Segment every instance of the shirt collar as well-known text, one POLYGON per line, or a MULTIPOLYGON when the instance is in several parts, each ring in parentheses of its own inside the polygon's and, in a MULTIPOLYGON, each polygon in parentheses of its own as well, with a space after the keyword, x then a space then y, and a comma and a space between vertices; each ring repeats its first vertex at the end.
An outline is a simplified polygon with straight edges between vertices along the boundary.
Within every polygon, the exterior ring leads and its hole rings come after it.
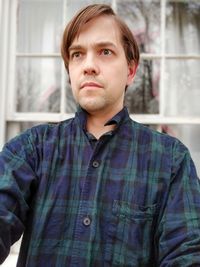
POLYGON ((128 111, 126 107, 125 107, 112 118, 108 121, 106 122, 104 126, 112 125, 114 124, 118 125, 122 123, 123 122, 125 118, 129 117, 128 111))
MULTIPOLYGON (((124 108, 120 111, 114 116, 109 120, 106 122, 104 126, 106 126, 116 124, 118 129, 118 126, 122 124, 122 123, 128 119, 129 119, 129 116, 128 111, 126 107, 122 107, 124 108)), ((78 120, 80 125, 82 129, 86 130, 87 114, 88 114, 87 111, 86 111, 79 106, 75 115, 75 119, 77 119, 78 120)))

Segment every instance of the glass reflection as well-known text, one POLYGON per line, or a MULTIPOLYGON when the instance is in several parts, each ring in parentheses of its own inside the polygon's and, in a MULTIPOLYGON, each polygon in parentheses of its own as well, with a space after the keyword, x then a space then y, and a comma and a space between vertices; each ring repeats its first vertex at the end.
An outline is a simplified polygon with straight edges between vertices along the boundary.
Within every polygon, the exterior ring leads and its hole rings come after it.
POLYGON ((128 87, 125 98, 125 104, 128 108, 131 114, 132 113, 139 113, 150 114, 154 114, 159 112, 159 106, 158 101, 159 93, 160 71, 160 61, 158 60, 142 60, 139 65, 135 79, 133 83, 134 84, 129 87, 128 87))
POLYGON ((181 54, 190 53, 200 53, 200 30, 199 32, 200 26, 200 3, 196 1, 180 2, 171 2, 171 1, 167 4, 166 21, 166 49, 168 53, 177 53, 181 54))
POLYGON ((16 75, 17 99, 17 111, 22 112, 59 112, 60 105, 61 71, 61 59, 41 58, 17 58, 16 75))
POLYGON ((93 4, 107 4, 111 5, 112 4, 112 0, 100 0, 102 1, 94 0, 68 0, 67 3, 67 14, 66 19, 67 17, 68 21, 73 17, 76 12, 77 12, 82 8, 88 5, 93 4))
POLYGON ((18 31, 17 40, 17 48, 18 52, 23 53, 51 53, 60 52, 60 42, 62 30, 62 0, 45 0, 36 1, 24 0, 20 0, 19 2, 17 27, 18 31))
POLYGON ((191 60, 166 60, 166 67, 165 94, 165 115, 191 116, 200 116, 199 100, 200 98, 200 90, 199 86, 200 82, 200 71, 199 73, 200 65, 200 60, 191 60))
POLYGON ((127 0, 122 1, 118 0, 117 3, 117 8, 118 14, 122 17, 133 32, 136 39, 140 47, 140 51, 143 53, 159 53, 160 49, 160 23, 161 25, 160 16, 160 1, 151 0, 147 1, 143 1, 127 0))

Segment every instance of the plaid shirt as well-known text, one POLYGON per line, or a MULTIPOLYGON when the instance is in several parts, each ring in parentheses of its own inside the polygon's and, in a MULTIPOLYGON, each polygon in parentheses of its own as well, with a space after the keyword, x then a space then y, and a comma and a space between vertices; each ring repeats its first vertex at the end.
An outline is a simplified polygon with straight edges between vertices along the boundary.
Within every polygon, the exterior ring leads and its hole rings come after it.
POLYGON ((85 130, 86 113, 80 109, 76 114, 75 118, 53 125, 43 125, 35 127, 23 133, 6 144, 0 156, 0 260, 3 261, 9 252, 10 245, 18 239, 24 233, 18 263, 18 267, 76 267, 111 267, 152 266, 173 267, 200 266, 200 183, 188 151, 180 141, 166 135, 153 131, 146 127, 131 120, 125 108, 106 124, 116 124, 115 130, 105 134, 92 145, 85 130))

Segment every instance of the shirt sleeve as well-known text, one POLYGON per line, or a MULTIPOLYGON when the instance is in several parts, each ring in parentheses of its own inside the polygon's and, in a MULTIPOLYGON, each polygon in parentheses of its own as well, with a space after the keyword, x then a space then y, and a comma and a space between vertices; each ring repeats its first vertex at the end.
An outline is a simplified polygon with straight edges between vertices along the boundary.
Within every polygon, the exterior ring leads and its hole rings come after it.
POLYGON ((0 263, 2 263, 5 259, 9 253, 11 245, 19 239, 23 232, 26 219, 29 208, 30 199, 35 186, 37 178, 34 171, 34 150, 27 133, 25 133, 14 139, 7 144, 5 146, 0 154, 0 263))
POLYGON ((157 250, 158 254, 157 256, 158 262, 157 266, 164 267, 187 267, 191 266, 194 267, 200 266, 200 181, 197 175, 194 164, 187 149, 181 143, 177 142, 174 148, 173 157, 173 163, 171 180, 168 193, 168 197, 162 212, 161 217, 157 231, 157 250))

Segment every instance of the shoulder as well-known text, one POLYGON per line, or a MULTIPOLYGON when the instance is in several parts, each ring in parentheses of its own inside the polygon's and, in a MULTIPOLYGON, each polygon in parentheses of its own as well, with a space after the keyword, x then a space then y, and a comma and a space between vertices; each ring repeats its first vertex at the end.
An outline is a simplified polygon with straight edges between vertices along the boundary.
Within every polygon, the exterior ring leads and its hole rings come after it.
POLYGON ((161 152, 165 154, 169 153, 173 155, 172 156, 176 158, 178 155, 180 158, 181 154, 183 157, 185 154, 189 154, 189 150, 188 149, 178 138, 152 129, 151 128, 144 125, 135 121, 131 120, 131 125, 133 134, 135 139, 138 144, 138 145, 145 146, 145 145, 154 150, 161 152))
POLYGON ((54 139, 58 139, 62 137, 64 133, 65 133, 73 126, 74 118, 72 118, 70 119, 55 123, 51 123, 43 124, 33 127, 22 133, 22 137, 24 135, 29 135, 27 136, 36 142, 38 138, 39 143, 40 142, 44 140, 47 141, 53 141, 54 139))
POLYGON ((26 130, 10 140, 4 145, 3 151, 8 150, 15 154, 20 155, 29 154, 33 153, 34 151, 40 147, 45 145, 47 146, 55 142, 61 138, 65 135, 68 129, 73 123, 73 118, 67 120, 56 123, 49 123, 38 125, 26 130))
POLYGON ((170 169, 171 174, 179 172, 182 168, 188 169, 188 172, 192 172, 194 177, 197 176, 196 172, 196 168, 195 166, 189 150, 185 144, 184 144, 177 138, 164 133, 159 132, 148 127, 138 122, 132 121, 132 127, 135 140, 133 140, 137 143, 138 151, 143 155, 151 160, 160 164, 160 166, 167 165, 170 169))
POLYGON ((149 127, 145 125, 135 121, 131 120, 131 126, 133 130, 133 131, 139 140, 139 141, 144 142, 157 142, 163 144, 173 145, 178 142, 180 142, 177 138, 164 133, 160 132, 149 127))

